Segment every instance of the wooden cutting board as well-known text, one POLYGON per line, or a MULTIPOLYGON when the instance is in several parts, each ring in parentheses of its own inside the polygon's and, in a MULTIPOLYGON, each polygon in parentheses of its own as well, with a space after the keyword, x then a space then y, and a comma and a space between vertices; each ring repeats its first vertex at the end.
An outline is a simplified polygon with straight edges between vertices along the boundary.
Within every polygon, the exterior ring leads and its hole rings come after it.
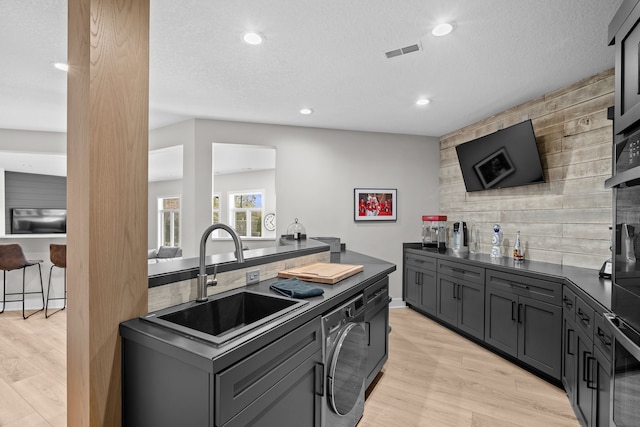
POLYGON ((289 278, 294 277, 302 280, 320 283, 330 284, 334 284, 363 270, 363 265, 338 264, 334 263, 315 263, 284 270, 277 273, 279 277, 289 278))

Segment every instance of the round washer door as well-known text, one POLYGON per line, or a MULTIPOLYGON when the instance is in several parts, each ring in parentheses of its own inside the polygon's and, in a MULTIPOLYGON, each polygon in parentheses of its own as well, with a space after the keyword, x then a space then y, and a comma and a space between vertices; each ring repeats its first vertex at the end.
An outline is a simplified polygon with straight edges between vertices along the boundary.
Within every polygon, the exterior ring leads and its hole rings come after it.
POLYGON ((331 360, 329 372, 329 388, 328 395, 332 410, 337 414, 341 416, 347 415, 355 406, 364 386, 366 358, 366 339, 363 324, 349 323, 338 336, 336 347, 331 360))

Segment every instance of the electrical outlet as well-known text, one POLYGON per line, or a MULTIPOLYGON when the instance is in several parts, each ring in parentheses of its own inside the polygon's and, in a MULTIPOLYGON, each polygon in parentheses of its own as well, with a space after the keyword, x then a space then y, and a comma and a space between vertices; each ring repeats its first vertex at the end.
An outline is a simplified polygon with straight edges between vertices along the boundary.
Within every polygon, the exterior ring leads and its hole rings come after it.
POLYGON ((248 285, 258 283, 260 280, 260 271, 258 270, 253 270, 246 272, 246 284, 248 285))

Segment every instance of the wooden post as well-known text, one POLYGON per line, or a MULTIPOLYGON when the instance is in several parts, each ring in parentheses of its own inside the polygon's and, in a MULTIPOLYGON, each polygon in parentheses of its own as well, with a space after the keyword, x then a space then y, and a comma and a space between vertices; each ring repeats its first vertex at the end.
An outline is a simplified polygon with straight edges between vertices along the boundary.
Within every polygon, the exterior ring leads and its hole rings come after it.
POLYGON ((68 227, 67 231, 68 257, 67 372, 68 426, 115 426, 121 424, 121 347, 118 329, 119 322, 146 313, 148 288, 146 253, 147 238, 148 99, 149 26, 149 0, 68 0, 68 100, 67 115, 68 195, 68 227))

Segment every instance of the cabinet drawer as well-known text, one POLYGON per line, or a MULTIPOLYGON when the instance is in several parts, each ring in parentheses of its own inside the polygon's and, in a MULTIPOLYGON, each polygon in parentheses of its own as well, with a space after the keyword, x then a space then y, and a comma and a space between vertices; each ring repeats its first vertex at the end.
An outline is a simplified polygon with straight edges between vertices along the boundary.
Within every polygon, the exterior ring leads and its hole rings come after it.
POLYGON ((369 309, 369 303, 376 305, 382 303, 381 299, 386 300, 383 302, 388 304, 388 277, 385 278, 369 286, 365 289, 363 293, 365 306, 369 309))
POLYGON ((612 347, 613 337, 611 332, 603 316, 599 313, 595 313, 594 318, 594 334, 593 339, 595 346, 599 348, 603 355, 610 361, 612 357, 612 347))
POLYGON ((453 278, 463 279, 475 283, 480 284, 484 284, 484 268, 453 262, 443 260, 439 260, 438 265, 438 274, 444 274, 453 278))
POLYGON ((411 266, 418 268, 427 270, 436 271, 436 259, 431 257, 410 253, 405 253, 405 261, 406 265, 411 266))
POLYGON ((297 367, 316 353, 321 347, 322 342, 321 333, 321 321, 319 317, 279 339, 220 373, 215 376, 215 407, 216 425, 223 425, 285 377, 297 367))
POLYGON ((562 284, 558 283, 515 274, 492 270, 486 270, 486 284, 495 288, 507 290, 513 293, 558 306, 562 306, 562 284))
POLYGON ((573 292, 565 285, 563 288, 562 307, 563 305, 563 315, 571 320, 575 323, 575 313, 576 299, 577 297, 575 293, 573 292))
POLYGON ((575 320, 577 325, 584 330, 588 337, 592 338, 594 329, 594 311, 581 297, 576 297, 576 318, 575 320))

